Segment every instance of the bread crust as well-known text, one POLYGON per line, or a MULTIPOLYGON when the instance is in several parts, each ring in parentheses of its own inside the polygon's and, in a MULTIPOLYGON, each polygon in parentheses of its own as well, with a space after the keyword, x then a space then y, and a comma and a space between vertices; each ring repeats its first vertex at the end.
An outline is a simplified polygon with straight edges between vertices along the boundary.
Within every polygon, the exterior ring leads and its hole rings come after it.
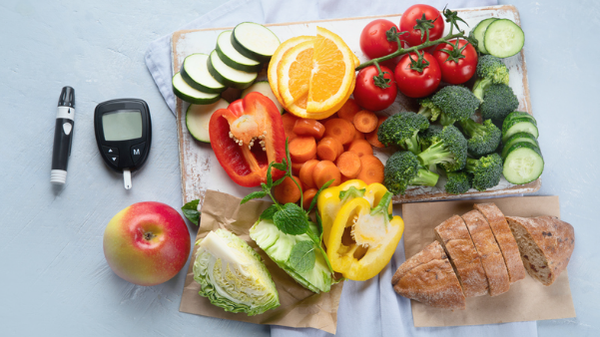
POLYGON ((457 309, 464 310, 466 307, 466 300, 459 282, 447 256, 439 242, 434 241, 417 254, 410 258, 399 267, 392 277, 392 284, 396 293, 403 296, 423 303, 433 307, 448 309, 457 309))
POLYGON ((531 276, 547 286, 552 284, 560 274, 567 266, 574 248, 575 241, 574 232, 572 225, 553 216, 542 216, 530 218, 511 216, 506 217, 511 227, 517 225, 523 227, 529 234, 546 259, 547 267, 550 271, 548 278, 544 279, 539 278, 535 270, 531 270, 529 265, 530 263, 526 257, 522 256, 524 264, 528 267, 528 271, 531 276))
POLYGON ((486 275, 482 265, 481 259, 474 245, 465 223, 460 216, 454 215, 435 227, 436 238, 444 248, 449 257, 464 291, 466 297, 482 296, 488 294, 488 283, 486 275))
POLYGON ((523 264, 517 243, 513 235, 502 211, 493 203, 480 203, 474 205, 474 208, 481 212, 488 222, 497 243, 503 256, 511 284, 524 278, 526 274, 525 268, 523 264))
POLYGON ((473 210, 461 215, 466 224, 474 244, 481 259, 483 267, 488 280, 489 290, 490 296, 496 296, 508 291, 510 286, 509 277, 504 260, 488 223, 484 216, 477 210, 473 210))

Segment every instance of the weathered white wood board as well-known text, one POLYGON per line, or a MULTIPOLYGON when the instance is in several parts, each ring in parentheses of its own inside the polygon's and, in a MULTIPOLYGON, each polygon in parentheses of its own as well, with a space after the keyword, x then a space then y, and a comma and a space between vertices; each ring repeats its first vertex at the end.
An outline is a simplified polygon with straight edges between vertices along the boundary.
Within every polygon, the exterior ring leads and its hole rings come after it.
MULTIPOLYGON (((200 143, 191 137, 185 124, 185 114, 189 104, 177 99, 177 121, 179 141, 182 190, 184 203, 196 199, 203 200, 206 189, 212 189, 242 197, 255 189, 241 187, 232 182, 219 164, 209 144, 200 143)), ((360 33, 366 24, 376 18, 384 18, 399 24, 400 14, 383 16, 267 25, 282 41, 298 35, 316 35, 316 26, 321 26, 341 36, 362 62, 368 60, 359 48, 360 33)), ((440 178, 437 187, 414 187, 407 190, 406 195, 393 198, 396 203, 466 198, 491 197, 536 192, 541 186, 541 179, 525 185, 512 185, 503 178, 498 186, 483 192, 473 190, 458 196, 445 193, 443 188, 444 178, 440 178)), ((172 64, 174 73, 178 72, 185 57, 194 53, 203 53, 208 54, 215 48, 218 35, 223 31, 234 27, 179 31, 174 33, 172 39, 172 64)), ((504 60, 510 71, 510 85, 520 101, 519 110, 532 114, 524 55, 523 50, 518 54, 504 60)), ((459 10, 460 16, 465 20, 469 27, 461 25, 467 32, 480 21, 489 17, 508 18, 520 24, 519 14, 514 6, 498 6, 459 10)), ((382 113, 391 114, 401 111, 416 111, 417 107, 416 102, 399 94, 396 102, 382 113)), ((376 156, 385 161, 390 153, 378 152, 376 156)), ((227 92, 228 98, 235 98, 237 92, 227 92)), ((450 28, 446 24, 446 34, 450 28)))

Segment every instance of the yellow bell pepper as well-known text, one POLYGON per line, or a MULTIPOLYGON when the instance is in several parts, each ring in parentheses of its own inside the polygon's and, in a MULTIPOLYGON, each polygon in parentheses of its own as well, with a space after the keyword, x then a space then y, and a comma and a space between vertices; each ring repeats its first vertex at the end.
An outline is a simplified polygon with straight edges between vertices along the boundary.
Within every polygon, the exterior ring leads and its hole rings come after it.
POLYGON ((389 262, 403 233, 404 227, 403 220, 398 216, 392 216, 392 194, 382 185, 377 183, 368 185, 359 180, 350 180, 336 187, 329 188, 321 192, 318 201, 318 207, 323 228, 323 240, 327 247, 327 254, 333 270, 342 274, 345 278, 360 281, 369 279, 378 274, 389 262))

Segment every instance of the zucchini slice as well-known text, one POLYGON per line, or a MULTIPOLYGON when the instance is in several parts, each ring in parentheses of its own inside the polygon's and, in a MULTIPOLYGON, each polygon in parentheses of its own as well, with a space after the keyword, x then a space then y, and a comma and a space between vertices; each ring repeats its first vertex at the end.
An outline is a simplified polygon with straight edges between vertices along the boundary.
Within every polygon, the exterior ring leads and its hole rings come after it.
POLYGON ((487 50, 485 49, 484 40, 484 36, 486 28, 494 21, 499 19, 496 18, 488 18, 479 22, 475 28, 473 30, 473 35, 477 41, 478 43, 478 51, 484 54, 488 54, 487 50))
POLYGON ((539 148, 533 144, 529 143, 516 143, 509 148, 503 165, 503 175, 508 182, 515 184, 525 184, 534 181, 542 174, 544 167, 544 162, 539 148))
POLYGON ((209 124, 212 114, 219 109, 225 109, 230 105, 227 101, 221 98, 215 103, 207 105, 199 105, 191 104, 188 108, 186 114, 186 126, 192 137, 201 142, 210 143, 209 130, 209 124))
POLYGON ((173 90, 175 95, 184 101, 194 104, 210 104, 216 102, 220 97, 220 93, 206 93, 195 89, 188 85, 183 79, 180 72, 178 72, 173 76, 172 81, 173 90))
POLYGON ((518 118, 529 118, 533 124, 537 126, 537 122, 533 116, 526 112, 520 111, 514 111, 507 115, 503 123, 505 122, 507 123, 513 119, 518 118))
POLYGON ((526 132, 531 134, 537 139, 539 134, 538 129, 536 125, 530 118, 524 117, 514 118, 510 120, 504 122, 502 128, 502 142, 504 143, 513 135, 519 132, 526 132))
POLYGON ((511 136, 503 145, 501 156, 504 159, 508 153, 508 151, 512 145, 519 143, 530 143, 534 145, 539 148, 539 144, 535 137, 531 134, 526 132, 518 132, 511 136))
POLYGON ((224 85, 220 83, 209 73, 207 63, 208 59, 208 55, 199 53, 189 55, 185 58, 181 68, 181 76, 186 83, 195 89, 207 93, 219 93, 227 89, 224 85))
POLYGON ((504 58, 512 56, 520 52, 524 45, 525 37, 521 28, 511 20, 507 19, 499 19, 490 23, 486 30, 485 30, 483 42, 488 53, 499 58, 504 58))
POLYGON ((235 69, 247 72, 257 72, 261 69, 262 65, 261 63, 243 55, 236 50, 231 43, 232 30, 222 32, 218 37, 217 42, 216 51, 220 59, 229 66, 235 69))
POLYGON ((239 89, 244 89, 250 86, 256 79, 258 74, 255 72, 252 73, 239 70, 233 68, 224 63, 218 56, 216 50, 213 50, 209 56, 208 64, 208 70, 213 77, 223 85, 239 89))
POLYGON ((277 99, 274 94, 270 86, 269 82, 265 81, 256 82, 246 89, 242 91, 241 98, 245 97, 248 93, 253 92, 258 92, 264 95, 272 100, 282 114, 284 111, 283 107, 277 99))
POLYGON ((237 25, 233 30, 231 37, 231 42, 234 48, 243 55, 259 62, 268 62, 281 42, 276 35, 270 30, 264 26, 256 23, 248 22, 244 22, 237 25))

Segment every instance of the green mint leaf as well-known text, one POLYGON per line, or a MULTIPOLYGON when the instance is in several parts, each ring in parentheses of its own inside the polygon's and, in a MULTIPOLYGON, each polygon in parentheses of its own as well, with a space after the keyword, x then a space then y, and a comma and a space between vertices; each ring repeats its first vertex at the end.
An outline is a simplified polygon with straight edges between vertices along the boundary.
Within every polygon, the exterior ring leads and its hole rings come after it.
POLYGON ((259 220, 272 220, 274 215, 278 210, 278 209, 277 205, 273 204, 270 206, 262 212, 259 218, 259 220))
POLYGON ((267 195, 265 191, 255 191, 253 192, 252 192, 246 196, 241 200, 240 204, 243 204, 253 199, 259 199, 264 197, 267 195))
POLYGON ((334 181, 333 179, 327 182, 320 188, 319 189, 316 194, 313 198, 310 205, 308 210, 307 213, 310 213, 315 206, 316 206, 317 202, 319 196, 322 191, 330 186, 334 181))
POLYGON ((294 235, 298 235, 306 233, 309 228, 308 219, 307 214, 298 205, 291 203, 287 203, 279 210, 273 215, 273 221, 277 228, 283 232, 287 234, 294 235))
POLYGON ((290 265, 293 269, 299 273, 310 271, 314 267, 316 259, 315 244, 311 241, 298 241, 293 247, 291 251, 289 261, 290 265))
POLYGON ((196 225, 199 225, 200 215, 201 214, 198 210, 199 201, 198 199, 190 201, 181 207, 183 213, 186 218, 196 225))

